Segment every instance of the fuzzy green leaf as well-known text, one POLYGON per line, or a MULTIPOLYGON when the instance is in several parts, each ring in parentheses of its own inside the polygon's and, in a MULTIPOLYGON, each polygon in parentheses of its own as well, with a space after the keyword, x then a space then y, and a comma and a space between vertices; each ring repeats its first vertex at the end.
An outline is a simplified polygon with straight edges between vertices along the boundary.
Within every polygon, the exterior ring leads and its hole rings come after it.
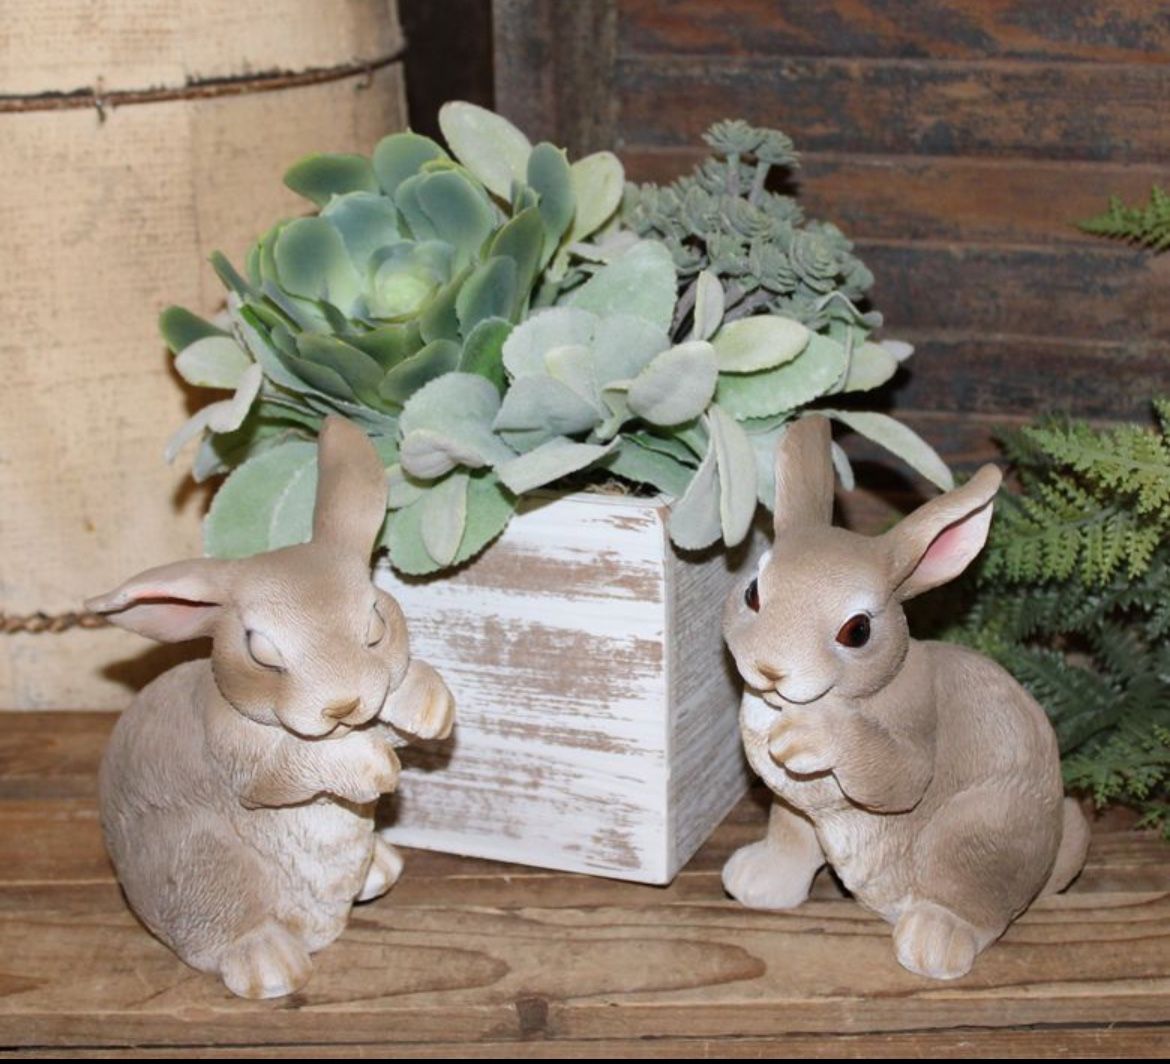
POLYGON ((394 197, 400 185, 406 180, 418 174, 427 162, 449 158, 445 151, 434 141, 427 137, 410 132, 403 132, 384 137, 375 148, 372 159, 373 170, 382 189, 388 196, 394 197))
POLYGON ((320 217, 328 222, 339 233, 355 267, 359 272, 365 271, 373 254, 381 248, 391 245, 401 239, 398 223, 398 214, 392 202, 380 195, 363 192, 356 192, 336 197, 322 210, 320 217))
POLYGON ((562 437, 557 437, 544 443, 536 449, 497 466, 496 471, 502 483, 517 496, 550 483, 590 465, 610 452, 614 445, 603 446, 577 443, 562 437))
POLYGON ((695 471, 693 467, 686 465, 662 451, 649 449, 641 445, 635 438, 626 436, 621 439, 615 452, 605 460, 604 465, 612 473, 635 483, 652 486, 668 496, 678 498, 684 494, 695 471))
POLYGON ((683 496, 673 505, 669 522, 669 533, 672 540, 678 547, 687 550, 701 550, 716 542, 721 535, 720 489, 715 446, 712 445, 691 480, 683 496))
POLYGON ((562 382, 546 376, 529 376, 517 379, 507 391, 493 427, 513 444, 526 450, 553 437, 587 432, 601 420, 601 412, 562 382), (521 432, 527 434, 519 439, 514 439, 512 433, 521 432))
POLYGON ((772 369, 754 373, 720 375, 716 393, 716 403, 738 420, 765 417, 800 408, 829 391, 845 370, 846 354, 842 344, 814 333, 803 352, 792 361, 772 369))
POLYGON ((716 405, 710 411, 710 428, 712 444, 716 457, 719 486, 719 510, 723 539, 727 546, 733 547, 745 538, 751 526, 757 504, 757 475, 753 446, 743 429, 716 405))
POLYGON ((715 353, 710 342, 696 340, 677 345, 657 355, 629 386, 627 400, 631 411, 649 423, 663 426, 674 425, 693 420, 705 411, 715 391, 717 376, 715 353))
POLYGON ((379 395, 387 401, 400 405, 405 404, 422 386, 457 368, 460 357, 460 346, 451 340, 436 340, 396 365, 385 376, 379 388, 379 395))
POLYGON ((496 219, 492 207, 472 185, 468 178, 457 170, 426 175, 417 188, 417 201, 427 215, 437 238, 457 249, 456 269, 460 269, 468 262, 477 259, 484 243, 495 227, 496 219))
POLYGON ((582 157, 569 167, 575 204, 575 212, 569 236, 569 241, 579 241, 595 232, 613 215, 621 202, 624 186, 624 170, 617 156, 607 150, 582 157))
POLYGON ((177 354, 197 341, 211 337, 228 337, 228 333, 182 307, 170 306, 161 313, 159 319, 159 329, 170 350, 177 354))
POLYGON ((506 319, 511 315, 515 303, 517 287, 517 269, 514 260, 509 257, 500 256, 490 258, 475 269, 463 284, 456 298, 455 307, 461 331, 467 337, 480 322, 491 318, 506 319))
POLYGON ((544 248, 541 258, 541 262, 547 262, 567 230, 573 218, 575 207, 571 171, 564 151, 546 142, 542 142, 533 149, 528 161, 527 183, 539 196, 539 212, 544 230, 544 248))
POLYGON ((233 471, 216 494, 204 524, 204 546, 207 554, 221 558, 240 558, 270 550, 277 546, 307 540, 311 532, 311 520, 299 528, 293 526, 293 519, 303 515, 303 508, 288 502, 289 497, 307 493, 312 499, 316 485, 316 444, 308 441, 291 441, 250 459, 233 471))
POLYGON ((595 315, 568 307, 555 307, 536 312, 513 330, 503 348, 503 360, 508 373, 514 378, 547 374, 545 356, 549 350, 559 346, 588 345, 598 321, 595 315))
POLYGON ((934 449, 911 429, 887 415, 871 412, 823 410, 824 415, 839 421, 888 450, 944 491, 950 490, 954 485, 953 475, 934 449))
POLYGON ((458 367, 459 372, 478 374, 491 382, 502 395, 507 381, 503 363, 503 348, 513 328, 510 322, 498 317, 490 317, 479 322, 468 336, 461 351, 458 367))
POLYGON ((841 388, 842 392, 853 392, 871 390, 888 382, 897 373, 899 361, 886 347, 873 342, 865 342, 856 347, 852 353, 848 374, 841 388))
POLYGON ((458 465, 474 468, 497 464, 513 457, 513 451, 491 431, 492 422, 500 406, 500 397, 494 386, 483 377, 475 374, 452 372, 432 381, 416 393, 405 406, 398 422, 402 437, 400 460, 405 471, 419 479, 431 479, 443 475, 458 465))
POLYGON ((655 324, 664 331, 670 328, 676 297, 674 260, 665 246, 655 241, 640 241, 618 258, 604 266, 569 297, 567 305, 605 317, 617 314, 630 314, 655 324))
POLYGON ((440 109, 438 118, 441 131, 455 157, 493 193, 505 200, 509 199, 513 181, 524 182, 532 148, 528 138, 508 120, 481 107, 461 101, 445 103, 440 109))
POLYGON ((751 373, 772 368, 790 362, 803 352, 809 344, 811 334, 808 328, 794 319, 771 315, 758 315, 727 322, 715 335, 711 342, 714 348, 720 373, 751 373))
POLYGON ((233 338, 221 334, 205 336, 184 347, 175 358, 174 364, 177 372, 189 383, 196 386, 234 390, 239 384, 241 377, 252 361, 233 338))
POLYGON ((426 551, 441 568, 452 564, 464 534, 466 524, 469 477, 466 473, 452 472, 424 494, 421 502, 420 531, 426 551))
POLYGON ((378 193, 379 185, 369 160, 363 156, 354 154, 313 154, 295 164, 284 174, 284 182, 287 187, 320 207, 327 205, 333 197, 354 192, 378 193))
POLYGON ((328 300, 345 313, 352 311, 361 292, 361 281, 338 232, 326 221, 320 218, 305 218, 292 221, 282 230, 275 243, 273 254, 281 285, 291 294, 311 300, 328 300))
POLYGON ((724 290, 717 277, 707 269, 697 274, 692 337, 697 340, 710 340, 719 328, 722 321, 724 310, 724 290))

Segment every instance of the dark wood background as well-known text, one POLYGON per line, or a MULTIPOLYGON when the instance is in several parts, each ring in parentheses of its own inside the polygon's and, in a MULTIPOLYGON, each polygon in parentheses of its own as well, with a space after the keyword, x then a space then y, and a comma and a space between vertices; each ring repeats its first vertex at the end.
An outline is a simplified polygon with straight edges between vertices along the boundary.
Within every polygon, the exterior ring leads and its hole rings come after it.
MULTIPOLYGON (((668 181, 703 155, 699 134, 713 121, 730 116, 784 129, 803 152, 798 193, 810 214, 836 222, 855 242, 877 278, 872 301, 886 315, 886 334, 914 341, 918 352, 888 402, 962 467, 992 454, 991 429, 1051 410, 1089 417, 1148 419, 1150 396, 1170 392, 1170 258, 1080 234, 1072 222, 1102 210, 1111 192, 1143 201, 1152 182, 1170 183, 1170 4, 1153 0, 669 0, 495 0, 480 67, 461 66, 465 96, 494 105, 533 135, 568 145, 574 155, 605 146, 618 150, 632 179, 668 181)), ((421 124, 441 100, 415 95, 411 105, 421 124)), ((456 2, 428 6, 447 10, 443 30, 454 33, 456 2)), ((465 22, 483 18, 486 4, 471 2, 465 22)), ((417 56, 436 45, 411 37, 417 56)))

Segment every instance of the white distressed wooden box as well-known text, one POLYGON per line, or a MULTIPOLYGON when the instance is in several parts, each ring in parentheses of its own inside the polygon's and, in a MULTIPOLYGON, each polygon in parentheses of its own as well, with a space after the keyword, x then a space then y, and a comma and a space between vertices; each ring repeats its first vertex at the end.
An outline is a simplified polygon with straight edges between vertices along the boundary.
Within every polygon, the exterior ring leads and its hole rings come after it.
POLYGON ((652 883, 668 883, 741 796, 750 782, 738 731, 739 681, 722 642, 720 619, 725 594, 738 572, 753 564, 762 543, 692 561, 674 553, 665 531, 664 501, 581 494, 527 502, 499 540, 476 560, 451 576, 406 580, 383 566, 376 581, 399 599, 408 619, 413 653, 439 669, 455 695, 457 721, 453 739, 432 748, 402 750, 405 768, 392 808, 391 839, 404 845, 652 883))

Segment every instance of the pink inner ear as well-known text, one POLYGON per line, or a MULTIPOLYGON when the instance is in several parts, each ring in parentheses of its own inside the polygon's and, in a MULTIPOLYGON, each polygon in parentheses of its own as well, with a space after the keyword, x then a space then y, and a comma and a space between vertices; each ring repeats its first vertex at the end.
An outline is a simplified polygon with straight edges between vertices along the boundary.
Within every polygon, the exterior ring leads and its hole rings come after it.
POLYGON ((934 539, 914 570, 912 580, 915 586, 925 588, 934 587, 953 579, 961 573, 980 551, 986 538, 990 515, 990 506, 986 515, 978 514, 949 527, 934 539))
POLYGON ((208 635, 221 608, 214 604, 189 602, 161 599, 154 601, 139 601, 109 616, 110 622, 150 638, 165 642, 180 642, 208 635))

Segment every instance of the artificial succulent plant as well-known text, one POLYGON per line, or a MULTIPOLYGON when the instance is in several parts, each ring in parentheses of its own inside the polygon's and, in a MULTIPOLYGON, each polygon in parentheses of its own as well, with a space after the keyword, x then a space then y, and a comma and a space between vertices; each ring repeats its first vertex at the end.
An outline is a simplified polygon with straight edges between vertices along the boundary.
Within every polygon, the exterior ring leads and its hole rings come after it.
MULTIPOLYGON (((232 470, 207 516, 206 547, 214 555, 241 556, 306 538, 315 483, 313 436, 325 414, 342 412, 369 431, 388 468, 391 508, 382 538, 396 567, 411 574, 435 571, 471 558, 504 528, 521 496, 590 467, 673 496, 670 535, 684 549, 744 539, 759 501, 770 504, 771 452, 783 426, 816 399, 876 387, 890 378, 909 348, 868 339, 880 318, 855 306, 872 279, 835 226, 805 221, 794 201, 765 188, 770 167, 796 163, 787 137, 738 122, 718 123, 706 137, 718 155, 669 188, 624 186, 619 160, 604 151, 570 164, 562 151, 547 143, 534 146, 507 120, 470 104, 452 103, 439 116, 450 151, 412 132, 390 135, 366 158, 355 155, 315 155, 291 168, 285 182, 318 206, 316 215, 278 223, 255 244, 242 277, 219 255, 212 260, 230 295, 222 329, 176 307, 164 312, 161 324, 180 373, 192 384, 235 389, 234 396, 203 409, 176 436, 171 451, 202 432, 196 477, 232 470)), ((821 409, 895 451, 943 487, 950 475, 933 451, 911 431, 882 413, 821 409)), ((848 464, 838 450, 838 469, 849 480, 848 464)))

